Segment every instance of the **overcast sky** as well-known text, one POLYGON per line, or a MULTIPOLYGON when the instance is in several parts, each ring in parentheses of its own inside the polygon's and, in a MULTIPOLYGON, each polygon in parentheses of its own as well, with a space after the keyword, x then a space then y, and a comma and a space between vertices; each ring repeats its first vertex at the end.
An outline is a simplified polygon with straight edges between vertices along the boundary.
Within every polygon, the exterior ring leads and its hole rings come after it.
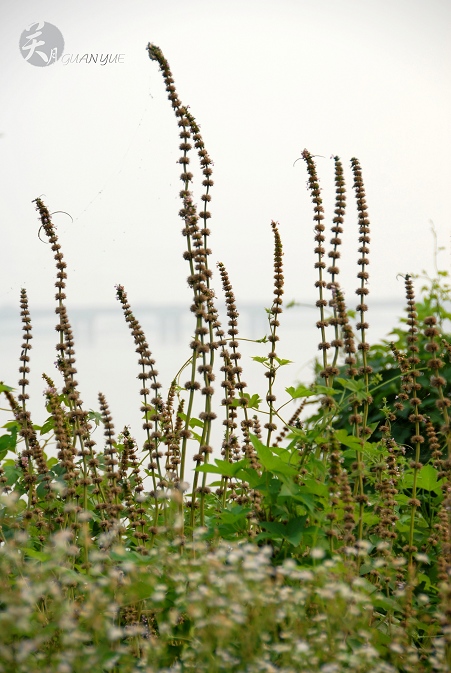
POLYGON ((38 223, 32 200, 40 194, 51 211, 66 210, 74 221, 62 214, 54 215, 68 265, 68 305, 114 304, 116 282, 124 285, 132 302, 184 303, 190 301, 179 208, 178 128, 156 63, 149 60, 145 47, 150 40, 160 46, 171 66, 179 96, 196 117, 214 164, 211 229, 212 264, 222 260, 228 269, 238 300, 269 303, 272 292, 272 219, 279 221, 285 252, 286 299, 313 297, 315 283, 312 214, 304 161, 293 164, 304 148, 326 158, 317 158, 329 223, 333 215, 333 153, 341 156, 346 168, 349 210, 343 235, 342 282, 349 296, 356 288, 357 231, 349 159, 359 157, 366 185, 371 226, 370 298, 403 297, 404 289, 396 274, 433 270, 433 241, 430 220, 434 221, 440 244, 448 247, 440 256, 441 268, 449 268, 451 157, 451 3, 447 0, 379 0, 177 1, 134 0, 126 3, 106 1, 66 3, 54 0, 1 0, 0 52, 2 101, 0 123, 3 176, 1 182, 2 243, 0 306, 17 304, 21 286, 28 288, 31 306, 52 306, 54 271, 51 249, 37 239, 38 223), (21 34, 33 21, 46 21, 58 27, 65 40, 64 54, 119 54, 123 63, 58 63, 40 68, 25 61, 18 47, 21 34))

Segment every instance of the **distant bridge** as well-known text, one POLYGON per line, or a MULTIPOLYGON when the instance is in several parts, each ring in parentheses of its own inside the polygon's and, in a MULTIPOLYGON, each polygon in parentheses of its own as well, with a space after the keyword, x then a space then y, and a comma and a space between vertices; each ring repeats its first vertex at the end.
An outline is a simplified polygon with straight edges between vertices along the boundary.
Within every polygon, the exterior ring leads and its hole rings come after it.
MULTIPOLYGON (((132 306, 133 314, 140 323, 149 341, 168 341, 177 342, 181 337, 194 331, 194 316, 187 305, 161 305, 143 304, 132 306)), ((121 324, 127 329, 120 305, 112 306, 100 306, 68 308, 68 316, 75 336, 92 343, 101 332, 121 329, 121 324)), ((268 331, 267 315, 262 304, 245 304, 240 307, 239 315, 241 320, 239 327, 251 338, 262 338, 268 331)), ((19 307, 3 306, 0 310, 0 328, 2 336, 20 336, 22 327, 19 307)), ((59 320, 54 310, 46 308, 30 309, 31 322, 34 333, 52 332, 59 320)), ((223 328, 227 331, 228 317, 223 313, 221 317, 223 328)))
MULTIPOLYGON (((194 316, 187 305, 171 305, 141 304, 132 307, 133 313, 141 325, 149 342, 162 341, 178 342, 194 332, 194 316)), ((68 308, 68 315, 76 338, 91 343, 104 334, 109 334, 127 329, 120 305, 68 308)), ((238 326, 240 336, 253 339, 262 337, 269 332, 267 315, 263 303, 240 303, 238 326)), ((294 328, 305 327, 311 329, 319 318, 314 300, 308 303, 302 303, 289 309, 285 308, 281 319, 281 323, 294 328)), ((19 338, 22 333, 19 307, 3 306, 0 310, 0 337, 14 337, 19 338)), ((402 315, 402 302, 390 300, 375 300, 369 304, 368 320, 370 324, 382 321, 385 315, 402 315)), ((51 335, 58 321, 56 313, 50 308, 31 309, 30 312, 33 332, 37 334, 46 331, 51 335)), ((226 333, 228 320, 222 305, 219 310, 223 328, 226 333)), ((395 326, 397 321, 392 321, 391 326, 395 326)))

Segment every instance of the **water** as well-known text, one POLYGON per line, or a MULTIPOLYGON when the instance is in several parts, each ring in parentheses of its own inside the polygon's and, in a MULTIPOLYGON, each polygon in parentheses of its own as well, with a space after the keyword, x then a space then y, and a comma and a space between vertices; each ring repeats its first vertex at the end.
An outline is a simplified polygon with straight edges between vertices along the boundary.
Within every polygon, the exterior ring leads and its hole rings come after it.
MULTIPOLYGON (((126 425, 130 425, 132 434, 141 445, 144 440, 142 422, 138 357, 131 335, 118 305, 113 310, 100 307, 93 312, 73 311, 77 376, 78 386, 85 408, 99 411, 98 392, 104 393, 109 404, 117 434, 126 425)), ((284 389, 299 382, 310 383, 313 376, 313 361, 318 356, 319 330, 314 326, 319 317, 313 305, 304 305, 287 310, 282 314, 277 351, 279 357, 289 359, 293 363, 279 369, 275 383, 276 405, 288 400, 284 389)), ((160 312, 149 307, 140 307, 134 311, 143 327, 158 370, 162 391, 166 392, 172 380, 191 354, 189 347, 194 327, 194 317, 187 309, 172 307, 160 312)), ((60 375, 55 366, 57 333, 53 330, 57 320, 51 309, 33 313, 33 347, 30 353, 29 406, 34 424, 41 425, 48 415, 45 409, 43 391, 46 385, 42 378, 43 371, 53 379, 59 389, 62 384, 60 375)), ((1 330, 0 335, 0 379, 10 386, 17 387, 20 350, 22 340, 21 327, 18 309, 9 313, 4 309, 0 309, 1 330)), ((246 391, 252 394, 258 393, 264 401, 267 383, 264 366, 252 360, 252 356, 266 356, 270 345, 241 340, 240 345, 243 379, 248 385, 246 391)), ((369 304, 368 320, 370 327, 367 341, 374 344, 387 336, 402 314, 402 305, 388 300, 369 304)), ((257 339, 268 333, 266 314, 262 307, 250 305, 241 311, 239 324, 240 338, 257 339)), ((220 403, 223 396, 221 385, 221 358, 216 357, 215 410, 219 417, 216 421, 211 443, 214 448, 214 457, 219 457, 222 432, 222 419, 220 403)), ((12 413, 6 409, 6 400, 1 401, 0 421, 2 425, 12 418, 12 413)), ((93 436, 99 447, 103 447, 102 429, 97 427, 93 436)), ((291 402, 284 409, 284 418, 289 419, 295 408, 291 402)), ((181 374, 179 381, 183 385, 190 377, 188 369, 181 374)), ((202 396, 198 395, 196 415, 202 410, 202 396)), ((197 449, 192 441, 191 453, 197 449)), ((266 401, 260 407, 266 409, 266 401)))

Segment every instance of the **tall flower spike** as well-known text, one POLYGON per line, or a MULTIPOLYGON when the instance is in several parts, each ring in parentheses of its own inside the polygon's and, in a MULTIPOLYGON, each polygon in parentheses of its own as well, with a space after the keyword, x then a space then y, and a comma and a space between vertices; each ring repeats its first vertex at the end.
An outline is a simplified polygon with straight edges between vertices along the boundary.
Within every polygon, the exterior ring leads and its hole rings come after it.
POLYGON ((381 445, 385 450, 384 460, 374 467, 377 475, 377 481, 375 485, 375 489, 379 494, 380 500, 374 507, 375 514, 379 516, 379 521, 376 527, 376 531, 381 538, 387 540, 391 540, 390 547, 397 536, 395 526, 396 522, 399 518, 396 512, 396 495, 398 492, 397 486, 401 473, 398 465, 397 456, 400 450, 395 441, 391 436, 389 421, 388 417, 384 429, 384 436, 381 441, 381 445))
POLYGON ((106 495, 107 493, 107 508, 108 518, 107 528, 110 528, 118 517, 120 512, 123 508, 119 498, 121 488, 118 484, 120 475, 117 469, 118 461, 118 456, 114 431, 114 426, 108 405, 105 396, 100 392, 98 396, 100 407, 102 421, 104 425, 105 448, 104 449, 104 461, 107 484, 106 495))
POLYGON ((211 178, 212 172, 211 166, 213 162, 209 156, 200 132, 200 128, 192 114, 187 109, 185 113, 189 122, 195 147, 198 151, 198 155, 202 172, 204 177, 202 184, 205 188, 205 192, 202 194, 201 199, 203 203, 203 209, 199 216, 204 222, 204 226, 202 231, 204 239, 205 254, 208 255, 212 253, 207 247, 207 239, 210 233, 206 226, 207 220, 211 218, 211 214, 207 209, 208 205, 211 200, 210 192, 210 187, 214 184, 211 178))
POLYGON ((167 433, 167 462, 166 469, 175 475, 174 480, 176 483, 180 483, 179 468, 181 461, 181 454, 180 450, 181 440, 181 434, 183 423, 181 416, 184 411, 184 402, 183 398, 179 403, 176 412, 176 419, 170 432, 167 433))
POLYGON ((424 320, 425 329, 424 333, 428 340, 425 349, 431 356, 427 363, 428 368, 433 372, 430 378, 431 387, 437 391, 438 397, 435 403, 443 417, 444 421, 441 431, 446 436, 447 452, 446 458, 449 460, 451 453, 451 426, 449 412, 451 401, 449 397, 445 396, 444 392, 447 382, 441 371, 445 364, 443 360, 439 357, 439 351, 441 347, 441 336, 440 331, 437 326, 437 318, 434 316, 427 316, 424 320))
MULTIPOLYGON (((66 484, 66 488, 62 496, 66 502, 75 501, 78 482, 79 470, 74 461, 76 451, 75 451, 72 440, 72 428, 69 420, 69 416, 63 408, 53 382, 47 375, 42 376, 48 385, 45 393, 54 425, 54 432, 56 439, 57 456, 60 466, 63 470, 62 474, 66 484)), ((62 516, 54 518, 56 523, 62 524, 66 519, 62 516)))
POLYGON ((340 502, 340 478, 342 469, 341 466, 343 459, 341 455, 339 445, 335 437, 331 435, 329 450, 329 482, 328 486, 330 502, 330 510, 326 517, 330 527, 324 531, 329 541, 330 552, 334 553, 334 541, 339 538, 338 521, 339 517, 338 510, 340 502))
POLYGON ((421 372, 416 368, 421 362, 419 355, 418 338, 418 323, 413 283, 410 276, 407 275, 405 281, 408 318, 407 317, 408 333, 406 339, 408 346, 408 353, 407 362, 410 368, 409 375, 409 386, 408 393, 412 392, 411 404, 414 409, 414 413, 409 416, 409 420, 415 425, 415 437, 419 436, 419 424, 424 422, 424 416, 419 414, 419 405, 422 403, 418 396, 422 386, 417 380, 421 376, 421 372))
MULTIPOLYGON (((222 403, 226 410, 226 417, 223 423, 225 430, 220 454, 228 461, 239 460, 240 456, 240 444, 235 431, 237 427, 237 409, 233 404, 235 393, 238 389, 240 396, 240 401, 247 403, 242 391, 246 385, 240 378, 241 368, 238 368, 237 359, 232 360, 227 345, 227 338, 221 324, 217 310, 213 302, 209 300, 207 304, 208 308, 206 320, 214 330, 216 339, 213 345, 215 349, 220 349, 220 357, 224 360, 220 370, 224 373, 224 379, 221 383, 225 396, 222 403)), ((232 287, 228 282, 229 295, 226 290, 227 298, 226 302, 230 331, 229 335, 236 343, 238 314, 236 307, 232 287)), ((226 507, 228 477, 221 476, 221 488, 216 490, 216 494, 222 498, 223 506, 226 507)), ((224 267, 219 262, 218 267, 222 266, 228 280, 227 273, 224 267)), ((246 406, 243 413, 247 414, 246 406)))
POLYGON ((25 289, 21 289, 21 299, 20 303, 21 309, 21 318, 23 325, 24 341, 20 358, 21 364, 19 370, 22 378, 20 379, 19 384, 22 388, 22 393, 18 396, 18 400, 22 402, 24 410, 25 408, 25 402, 29 399, 29 395, 26 392, 26 387, 29 383, 28 379, 26 378, 30 371, 29 364, 30 359, 28 352, 32 347, 30 342, 33 338, 32 333, 30 314, 28 308, 28 297, 25 289))
POLYGON ((414 368, 421 362, 418 356, 419 350, 417 345, 418 339, 417 317, 412 279, 407 275, 405 281, 408 317, 407 321, 408 329, 407 339, 408 353, 405 363, 408 367, 403 373, 401 380, 401 391, 398 398, 409 402, 413 412, 409 416, 409 421, 414 425, 414 434, 409 438, 416 451, 409 465, 413 473, 413 480, 411 497, 408 502, 411 507, 410 526, 408 538, 408 544, 403 547, 403 551, 409 555, 409 567, 412 562, 412 556, 418 549, 414 542, 414 532, 416 511, 421 505, 417 492, 418 473, 424 467, 420 461, 421 445, 424 441, 424 437, 420 433, 420 424, 425 422, 425 418, 420 412, 420 406, 422 402, 418 395, 422 385, 416 380, 422 372, 414 368))
POLYGON ((145 509, 140 502, 144 488, 142 477, 139 468, 139 462, 136 452, 136 442, 131 436, 128 427, 124 427, 122 434, 124 448, 121 459, 121 471, 126 474, 123 478, 124 503, 125 505, 125 514, 129 520, 133 535, 139 543, 136 549, 139 553, 146 555, 148 551, 145 545, 150 536, 145 530, 146 521, 143 517, 145 513, 145 509), (130 466, 131 470, 131 480, 126 473, 130 466))
POLYGON ((65 291, 67 275, 66 271, 67 267, 49 211, 41 199, 37 197, 34 201, 40 217, 41 225, 48 239, 56 261, 57 275, 55 286, 57 290, 55 298, 58 303, 55 311, 60 320, 55 329, 60 335, 59 342, 56 346, 57 354, 57 367, 63 376, 65 385, 62 392, 68 397, 70 409, 69 419, 74 428, 74 435, 79 439, 82 455, 85 447, 85 442, 89 442, 89 433, 88 414, 83 409, 83 402, 80 397, 77 387, 78 383, 75 379, 76 370, 75 361, 74 339, 65 304, 66 295, 65 291))
POLYGON ((336 195, 335 206, 332 230, 333 236, 330 242, 333 246, 332 250, 328 254, 332 261, 331 265, 327 270, 331 275, 331 286, 337 286, 336 276, 340 273, 336 262, 340 257, 340 253, 338 249, 342 242, 340 236, 343 232, 343 226, 346 203, 346 193, 343 168, 342 164, 338 156, 334 156, 335 166, 335 177, 336 195))
POLYGON ((204 228, 203 232, 205 248, 206 248, 206 239, 210 232, 205 228, 206 222, 211 216, 207 209, 207 205, 211 199, 209 194, 209 190, 213 183, 211 178, 212 172, 211 166, 212 162, 205 147, 203 139, 200 132, 200 128, 195 119, 186 106, 182 106, 181 102, 177 94, 172 73, 168 62, 164 56, 161 49, 156 45, 149 43, 147 49, 150 59, 158 62, 161 71, 163 75, 169 99, 176 115, 179 119, 179 125, 182 129, 180 134, 182 143, 180 148, 184 153, 183 157, 178 161, 184 168, 184 173, 181 180, 189 182, 193 177, 191 173, 187 172, 187 166, 191 163, 186 153, 193 147, 188 141, 191 135, 198 153, 201 169, 204 176, 203 186, 207 188, 201 198, 204 204, 204 209, 200 216, 204 221, 204 228))
POLYGON ((346 202, 344 174, 342 164, 338 156, 334 156, 335 168, 335 178, 336 194, 335 207, 332 230, 333 236, 330 242, 333 247, 328 254, 332 261, 331 265, 327 270, 331 276, 331 280, 326 287, 332 291, 332 297, 329 303, 333 310, 333 316, 329 319, 328 324, 334 326, 335 333, 335 337, 331 343, 331 345, 335 350, 332 369, 325 371, 323 375, 327 374, 331 377, 335 376, 340 372, 336 367, 340 349, 343 345, 339 332, 339 326, 343 323, 338 312, 336 291, 339 286, 337 279, 339 272, 337 261, 340 257, 340 253, 339 248, 342 242, 340 236, 343 232, 343 226, 346 202))
MULTIPOLYGON (((172 380, 168 393, 163 418, 162 425, 164 437, 164 442, 166 449, 165 455, 166 459, 165 466, 166 472, 170 472, 174 481, 179 481, 178 470, 178 466, 181 462, 180 455, 180 448, 179 443, 180 437, 177 436, 173 421, 174 409, 174 401, 176 390, 176 380, 172 380)), ((183 412, 183 404, 181 409, 179 404, 176 416, 176 423, 182 422, 178 414, 183 412)))
POLYGON ((226 409, 226 418, 223 422, 226 429, 223 445, 223 454, 226 460, 240 460, 240 446, 235 431, 237 427, 237 408, 234 404, 235 393, 238 392, 240 408, 243 408, 246 427, 250 427, 247 411, 248 400, 243 392, 247 385, 241 378, 242 368, 239 364, 241 354, 238 349, 238 314, 235 297, 228 273, 223 263, 219 261, 217 265, 219 270, 226 303, 226 308, 229 328, 227 333, 231 339, 228 343, 230 350, 226 348, 224 343, 220 356, 223 360, 223 365, 220 370, 224 372, 224 380, 221 384, 225 391, 225 397, 222 402, 226 409))
MULTIPOLYGON (((187 442, 195 391, 201 387, 196 378, 197 361, 202 360, 201 368, 204 375, 204 386, 201 391, 204 396, 204 411, 200 412, 199 417, 203 422, 201 445, 199 454, 206 463, 212 450, 209 444, 212 422, 217 416, 212 410, 211 398, 214 391, 211 385, 215 345, 212 321, 207 320, 214 294, 210 287, 211 271, 208 267, 208 255, 212 254, 206 243, 210 232, 206 225, 211 216, 207 208, 211 199, 209 191, 212 184, 212 162, 205 147, 197 122, 186 106, 182 106, 175 89, 173 77, 168 63, 159 47, 149 43, 147 48, 150 59, 157 61, 163 74, 169 99, 177 117, 181 141, 180 148, 183 153, 178 162, 184 168, 180 178, 183 183, 183 188, 180 194, 183 206, 179 213, 185 224, 182 234, 187 238, 187 249, 184 254, 190 265, 190 275, 187 282, 194 291, 194 303, 191 309, 196 315, 195 339, 190 343, 193 351, 191 367, 191 379, 184 385, 189 394, 185 424, 182 437, 180 479, 183 480, 187 442), (190 162, 188 154, 192 147, 189 141, 193 137, 204 179, 202 184, 206 189, 201 198, 204 206, 198 216, 189 187, 194 175, 188 170, 190 162), (198 219, 203 220, 203 228, 199 228, 198 219)), ((203 497, 201 497, 201 507, 200 520, 203 525, 203 497)), ((193 523, 195 491, 193 486, 192 517, 193 523)), ((205 474, 201 494, 206 493, 205 474)), ((198 472, 193 479, 196 485, 198 478, 198 472)))
MULTIPOLYGON (((415 296, 413 284, 411 277, 408 274, 405 279, 405 283, 407 303, 407 316, 408 334, 406 338, 409 352, 408 362, 413 371, 421 361, 418 355, 419 351, 418 342, 418 315, 416 309, 415 296)), ((420 376, 420 372, 412 371, 412 375, 416 378, 420 376)))
POLYGON ((28 479, 31 479, 31 474, 33 470, 31 458, 35 460, 40 474, 45 474, 47 471, 47 466, 42 449, 40 445, 33 427, 30 413, 26 407, 26 403, 29 398, 28 392, 26 392, 29 381, 27 377, 30 371, 29 362, 30 361, 29 352, 32 347, 31 343, 32 337, 31 319, 28 307, 28 297, 25 289, 22 289, 20 302, 21 310, 21 320, 23 325, 24 339, 20 359, 21 365, 19 369, 21 377, 19 381, 19 386, 21 386, 21 391, 18 396, 18 400, 21 404, 16 407, 15 414, 16 419, 20 424, 20 434, 24 439, 26 447, 22 455, 26 458, 28 465, 28 479))
POLYGON ((282 259, 283 253, 282 244, 276 221, 272 221, 271 225, 274 237, 274 297, 272 306, 268 315, 270 331, 268 339, 271 345, 271 350, 268 356, 269 363, 268 370, 265 374, 268 380, 268 390, 266 398, 269 408, 269 420, 264 426, 267 431, 267 437, 266 442, 269 447, 272 435, 270 434, 278 428, 274 422, 274 403, 276 399, 273 388, 277 369, 277 361, 276 344, 280 337, 276 333, 278 327, 280 326, 279 317, 282 312, 282 300, 284 280, 282 259))
POLYGON ((163 455, 159 448, 161 436, 159 425, 163 418, 164 404, 159 391, 161 384, 157 381, 158 372, 154 367, 155 363, 150 350, 141 325, 135 317, 128 302, 125 290, 122 285, 116 285, 116 296, 121 304, 125 319, 129 326, 136 346, 136 351, 139 355, 138 363, 141 367, 141 371, 138 377, 142 384, 140 392, 144 399, 141 410, 145 415, 145 421, 143 427, 147 434, 147 438, 144 444, 144 451, 148 452, 150 461, 148 467, 151 472, 154 485, 154 492, 156 488, 156 481, 155 470, 161 476, 160 459, 163 455), (152 390, 154 396, 149 399, 152 390), (147 381, 151 381, 150 386, 147 381))
MULTIPOLYGON (((24 516, 26 521, 30 522, 33 517, 34 512, 37 502, 36 487, 37 479, 31 458, 32 454, 31 446, 36 437, 35 432, 32 426, 29 412, 19 405, 10 390, 3 390, 20 428, 20 435, 25 439, 25 448, 21 453, 16 463, 16 467, 22 470, 23 474, 23 480, 26 487, 28 497, 27 507, 27 511, 24 516)), ((0 475, 4 475, 3 469, 0 475)), ((0 482, 3 483, 3 476, 0 482)))
POLYGON ((358 374, 358 370, 356 368, 356 361, 355 352, 356 354, 355 338, 352 326, 349 322, 346 304, 343 292, 340 288, 337 287, 335 293, 336 293, 335 300, 337 309, 338 317, 341 326, 343 339, 343 347, 346 355, 345 362, 348 366, 346 374, 352 378, 358 374))
POLYGON ((326 338, 326 328, 328 325, 324 310, 328 303, 324 296, 324 290, 327 284, 324 278, 324 269, 327 267, 324 261, 325 249, 323 246, 325 239, 324 233, 325 227, 323 223, 324 217, 324 210, 316 167, 313 157, 308 150, 304 149, 302 153, 302 157, 306 163, 309 178, 307 184, 314 207, 315 237, 316 246, 314 251, 317 256, 317 261, 314 266, 318 271, 319 279, 314 283, 319 291, 319 300, 317 300, 316 305, 320 310, 320 320, 316 323, 317 327, 321 332, 322 341, 318 344, 318 349, 322 351, 323 368, 326 384, 329 385, 329 377, 327 373, 328 362, 327 351, 331 345, 326 338))
MULTIPOLYGON (((211 200, 210 189, 213 185, 211 165, 212 161, 207 152, 200 130, 199 126, 187 106, 183 106, 177 95, 173 77, 168 63, 159 47, 149 42, 147 49, 150 59, 157 61, 164 78, 169 99, 176 115, 179 119, 178 124, 181 129, 180 134, 181 142, 180 149, 184 152, 178 162, 183 166, 183 172, 180 177, 185 186, 180 195, 183 202, 183 207, 180 215, 186 220, 185 215, 189 212, 195 218, 190 224, 195 226, 199 216, 205 222, 202 231, 203 246, 197 246, 202 248, 202 253, 204 257, 205 268, 209 269, 205 259, 212 252, 207 246, 207 239, 210 233, 206 224, 211 215, 207 208, 208 204, 211 200), (198 153, 201 169, 204 177, 203 184, 205 191, 201 197, 203 209, 198 217, 195 212, 188 187, 193 178, 193 174, 187 170, 190 163, 188 153, 192 148, 190 141, 191 135, 198 153)), ((194 272, 191 263, 191 276, 194 272)), ((187 255, 189 256, 191 252, 190 246, 187 255)), ((207 276, 207 287, 210 285, 207 276)), ((193 234, 194 230, 188 233, 193 234)))
POLYGON ((369 376, 372 372, 372 368, 367 361, 367 353, 369 349, 369 345, 366 341, 366 331, 369 326, 365 319, 365 313, 369 310, 364 298, 370 293, 367 286, 369 275, 366 269, 369 262, 368 253, 369 255, 370 232, 365 191, 360 163, 356 158, 352 158, 351 163, 354 176, 354 188, 356 196, 359 228, 359 242, 361 245, 357 251, 362 254, 357 263, 361 268, 357 275, 360 280, 360 287, 356 290, 356 294, 360 297, 360 301, 356 308, 360 315, 360 319, 355 328, 361 332, 361 343, 359 343, 358 348, 362 353, 363 364, 359 370, 359 374, 364 376, 367 390, 368 392, 369 376))

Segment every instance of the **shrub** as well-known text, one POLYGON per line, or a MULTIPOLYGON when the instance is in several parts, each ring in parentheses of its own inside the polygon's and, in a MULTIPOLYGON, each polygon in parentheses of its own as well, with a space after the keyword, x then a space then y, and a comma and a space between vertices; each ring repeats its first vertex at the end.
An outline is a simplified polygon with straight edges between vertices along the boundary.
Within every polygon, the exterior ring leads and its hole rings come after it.
POLYGON ((148 45, 149 57, 158 62, 180 130, 182 219, 195 325, 190 357, 163 396, 152 352, 121 284, 115 290, 138 353, 145 441, 139 448, 127 426, 116 436, 105 395, 99 394, 100 412, 85 410, 78 389, 74 340, 66 306, 66 264, 47 206, 36 198, 41 230, 50 242, 56 264, 57 362, 62 388, 44 373, 47 418, 41 426, 34 424, 26 405, 32 329, 26 290, 21 291, 23 338, 18 396, 3 382, 0 387, 14 415, 0 441, 1 524, 0 673, 12 671, 204 671, 446 671, 451 664, 449 612, 450 586, 450 430, 447 389, 451 340, 443 329, 449 292, 444 271, 424 289, 421 303, 416 302, 412 277, 406 275, 407 318, 392 333, 397 340, 371 346, 368 341, 369 220, 361 167, 357 159, 351 161, 358 215, 359 260, 357 322, 354 326, 339 281, 338 259, 346 205, 344 171, 339 157, 334 157, 336 198, 327 268, 323 203, 313 155, 303 150, 314 219, 320 341, 315 383, 287 387, 287 400, 277 405, 274 384, 279 369, 288 363, 276 352, 283 309, 283 246, 276 221, 271 223, 274 239, 274 295, 268 314, 268 356, 258 358, 268 378, 264 409, 259 395, 246 391, 239 348, 238 311, 226 267, 218 264, 228 320, 227 333, 221 326, 208 258, 212 164, 194 117, 178 98, 169 66, 158 46, 148 45), (220 359, 224 435, 215 461, 210 432, 217 418, 212 406, 218 354, 220 359), (190 190, 194 175, 188 170, 193 142, 199 158, 204 192, 197 208, 190 190), (192 482, 188 483, 187 447, 197 441, 192 482), (104 447, 97 447, 91 431, 100 423, 104 429, 104 447), (294 414, 284 417, 288 401, 298 404, 294 414), (51 458, 45 449, 53 441, 57 455, 51 458), (188 382, 180 384, 184 368, 190 371, 188 382))

